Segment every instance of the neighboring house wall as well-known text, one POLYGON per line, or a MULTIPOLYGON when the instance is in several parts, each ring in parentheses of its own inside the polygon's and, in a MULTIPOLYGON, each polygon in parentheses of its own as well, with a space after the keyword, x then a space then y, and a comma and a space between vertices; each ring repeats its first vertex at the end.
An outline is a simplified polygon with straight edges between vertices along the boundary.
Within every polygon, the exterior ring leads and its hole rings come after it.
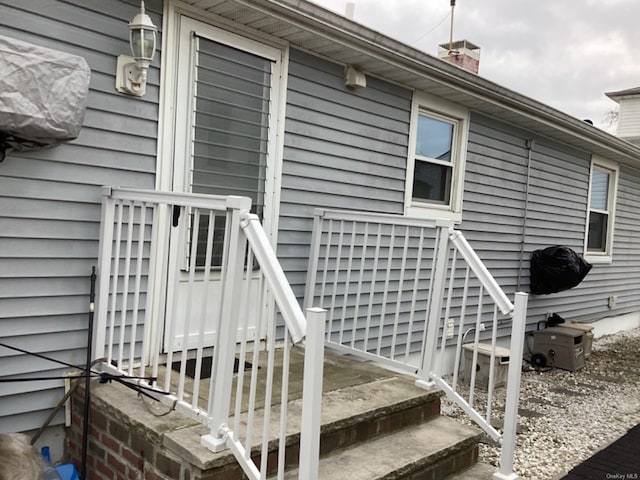
POLYGON ((287 98, 285 143, 277 253, 298 298, 303 298, 308 264, 313 212, 316 207, 402 214, 404 195, 411 101, 411 91, 375 78, 367 77, 367 88, 352 90, 344 86, 344 67, 296 50, 291 50, 287 98))
MULTIPOLYGON (((0 34, 85 57, 91 69, 91 80, 86 117, 79 138, 71 143, 46 150, 8 155, 0 167, 0 337, 2 342, 75 364, 84 364, 86 357, 88 310, 91 266, 97 264, 100 210, 100 186, 112 185, 153 188, 155 184, 158 86, 158 68, 151 68, 146 96, 140 99, 117 94, 114 89, 116 56, 129 51, 127 24, 139 10, 139 4, 111 0, 107 9, 102 0, 74 0, 66 2, 43 2, 36 0, 20 0, 0 3, 0 34)), ((62 379, 22 383, 3 383, 0 389, 0 432, 38 428, 64 393, 62 379)), ((54 376, 69 369, 41 359, 0 349, 0 377, 54 376)), ((147 1, 147 9, 156 24, 160 25, 160 2, 147 1)), ((52 424, 64 422, 60 412, 52 424)))

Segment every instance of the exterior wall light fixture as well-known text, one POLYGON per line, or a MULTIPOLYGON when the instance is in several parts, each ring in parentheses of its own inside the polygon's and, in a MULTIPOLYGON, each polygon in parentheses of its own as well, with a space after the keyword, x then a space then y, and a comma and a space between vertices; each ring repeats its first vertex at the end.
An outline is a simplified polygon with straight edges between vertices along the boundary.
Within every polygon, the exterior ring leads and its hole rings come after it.
POLYGON ((141 0, 141 11, 133 19, 129 24, 130 36, 130 44, 132 56, 122 55, 118 56, 117 60, 116 81, 116 91, 135 96, 144 96, 146 89, 147 71, 153 59, 156 48, 156 40, 157 28, 153 23, 151 19, 145 12, 144 0, 141 0))

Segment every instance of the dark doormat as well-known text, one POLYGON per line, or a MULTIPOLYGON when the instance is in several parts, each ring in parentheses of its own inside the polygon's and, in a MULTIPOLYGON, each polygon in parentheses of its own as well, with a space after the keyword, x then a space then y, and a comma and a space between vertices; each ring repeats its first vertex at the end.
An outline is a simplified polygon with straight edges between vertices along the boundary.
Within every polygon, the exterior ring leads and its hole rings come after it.
POLYGON ((601 480, 614 479, 627 480, 640 479, 640 455, 638 455, 638 445, 640 445, 640 424, 629 430, 626 434, 619 438, 603 449, 597 452, 585 461, 568 472, 561 480, 601 480))
MULTIPOLYGON (((202 361, 200 375, 200 379, 211 378, 212 362, 212 356, 202 357, 202 361)), ((186 376, 190 378, 195 378, 196 366, 196 359, 188 359, 186 363, 186 376)), ((181 361, 172 362, 172 370, 180 372, 181 361)), ((234 373, 238 373, 240 362, 238 358, 234 358, 234 373)), ((244 371, 248 370, 252 368, 252 364, 249 362, 244 362, 244 371)))

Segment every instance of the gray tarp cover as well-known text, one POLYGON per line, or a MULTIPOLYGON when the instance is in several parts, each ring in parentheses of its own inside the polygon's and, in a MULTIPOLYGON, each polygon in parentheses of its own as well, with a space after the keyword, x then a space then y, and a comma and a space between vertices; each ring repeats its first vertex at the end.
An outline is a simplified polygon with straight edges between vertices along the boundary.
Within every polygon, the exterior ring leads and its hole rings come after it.
POLYGON ((41 148, 72 140, 78 136, 84 120, 90 75, 90 70, 84 58, 59 51, 42 47, 0 35, 0 161, 4 149, 27 150, 41 148))

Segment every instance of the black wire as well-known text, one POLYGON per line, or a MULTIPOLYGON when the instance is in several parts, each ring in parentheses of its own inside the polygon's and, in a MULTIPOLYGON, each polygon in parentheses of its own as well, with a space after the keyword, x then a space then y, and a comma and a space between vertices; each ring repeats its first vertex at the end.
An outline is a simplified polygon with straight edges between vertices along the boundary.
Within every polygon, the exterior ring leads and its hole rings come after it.
POLYGON ((141 389, 164 395, 170 395, 172 392, 168 392, 155 389, 155 388, 143 385, 134 382, 130 382, 127 380, 134 379, 140 379, 147 380, 151 382, 157 381, 157 377, 131 377, 124 375, 115 375, 107 373, 102 373, 100 383, 108 383, 114 380, 130 388, 134 386, 141 389))
POLYGON ((126 381, 124 378, 115 376, 110 376, 112 377, 103 382, 101 379, 101 383, 106 383, 114 380, 120 383, 124 386, 133 390, 140 394, 152 399, 158 401, 155 397, 147 392, 147 391, 164 395, 169 395, 170 392, 159 391, 149 387, 126 381))
POLYGON ((94 372, 89 370, 84 367, 80 367, 60 360, 54 359, 38 353, 25 350, 18 347, 13 346, 0 342, 0 346, 16 351, 49 361, 55 363, 80 370, 86 373, 93 373, 98 374, 101 372, 94 372))
MULTIPOLYGON (((87 470, 88 440, 89 434, 90 398, 91 382, 89 378, 85 378, 85 383, 84 402, 83 421, 81 459, 81 468, 80 479, 87 480, 86 472, 87 470)), ((95 298, 95 287, 97 278, 95 265, 93 265, 90 277, 90 287, 87 336, 86 360, 85 365, 85 372, 91 368, 92 364, 91 360, 94 322, 95 298)))
MULTIPOLYGON (((162 391, 134 383, 128 383, 128 380, 146 380, 150 382, 156 382, 158 377, 139 377, 124 375, 115 375, 103 372, 98 372, 68 363, 60 360, 54 359, 38 353, 29 351, 0 342, 0 346, 39 358, 79 370, 85 373, 85 375, 70 377, 37 377, 18 379, 0 379, 0 383, 35 381, 41 381, 59 379, 97 377, 101 377, 101 383, 106 383, 111 380, 115 380, 124 385, 130 388, 137 389, 146 390, 163 395, 169 395, 171 392, 162 391)), ((155 398, 149 395, 150 398, 155 398)))
POLYGON ((11 379, 0 379, 0 383, 24 382, 33 381, 59 380, 84 378, 88 377, 92 378, 96 378, 100 375, 96 374, 90 375, 68 376, 62 376, 40 377, 21 378, 11 379))
POLYGON ((154 382, 157 381, 157 377, 142 377, 123 375, 115 375, 107 373, 91 372, 90 375, 57 376, 39 377, 18 378, 12 379, 0 378, 0 383, 22 382, 35 381, 58 380, 64 380, 71 379, 71 380, 87 378, 101 378, 105 381, 101 382, 106 384, 108 380, 116 379, 133 380, 146 380, 150 382, 154 382))

